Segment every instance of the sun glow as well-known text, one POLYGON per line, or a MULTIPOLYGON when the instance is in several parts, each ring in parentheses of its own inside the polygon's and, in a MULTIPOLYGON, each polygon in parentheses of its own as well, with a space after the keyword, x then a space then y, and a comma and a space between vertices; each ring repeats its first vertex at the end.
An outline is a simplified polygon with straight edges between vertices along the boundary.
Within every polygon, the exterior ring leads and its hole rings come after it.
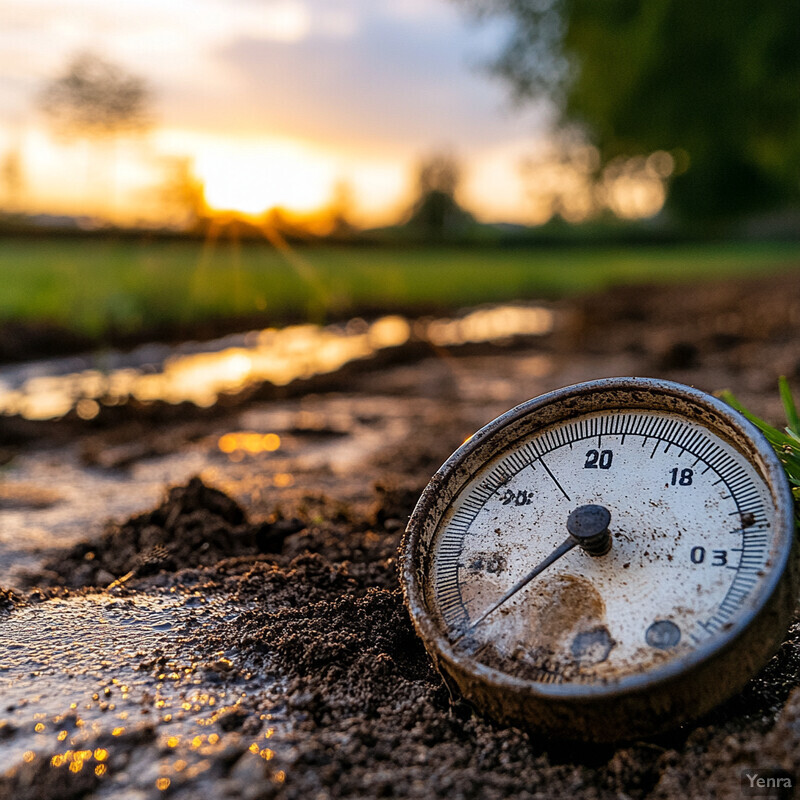
POLYGON ((234 211, 250 214, 258 214, 276 206, 295 212, 310 212, 322 207, 330 198, 331 186, 337 177, 331 161, 308 147, 290 142, 278 142, 229 145, 221 142, 203 149, 198 153, 195 163, 195 172, 204 185, 207 205, 217 211, 234 211))
POLYGON ((358 224, 384 224, 394 218, 408 182, 408 164, 391 157, 366 157, 362 154, 332 150, 305 141, 274 137, 224 137, 183 130, 163 130, 157 136, 159 152, 187 155, 191 160, 193 173, 203 185, 205 201, 211 210, 257 216, 275 207, 303 216, 329 207, 336 194, 337 186, 346 185, 352 194, 353 207, 348 210, 358 224))

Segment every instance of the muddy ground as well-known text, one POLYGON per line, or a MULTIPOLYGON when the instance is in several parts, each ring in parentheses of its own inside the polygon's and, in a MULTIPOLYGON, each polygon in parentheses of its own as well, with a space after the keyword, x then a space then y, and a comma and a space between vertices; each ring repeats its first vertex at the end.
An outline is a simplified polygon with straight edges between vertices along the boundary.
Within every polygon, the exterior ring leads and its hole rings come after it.
POLYGON ((449 694, 412 631, 399 591, 395 555, 406 519, 430 475, 463 439, 499 413, 532 396, 579 380, 618 375, 657 375, 712 391, 729 387, 754 410, 778 422, 777 375, 785 374, 800 388, 800 279, 794 276, 691 287, 621 289, 562 304, 554 333, 541 339, 456 350, 431 350, 320 382, 312 392, 270 399, 256 395, 210 412, 169 414, 131 407, 94 420, 31 425, 5 420, 0 443, 6 464, 0 494, 0 523, 6 528, 0 615, 0 751, 5 753, 0 797, 35 800, 93 798, 324 798, 329 797, 738 798, 743 768, 781 767, 800 777, 800 624, 793 626, 779 652, 742 693, 695 725, 652 739, 607 746, 561 744, 517 729, 496 727, 449 694), (242 432, 279 435, 278 449, 248 447, 242 432))

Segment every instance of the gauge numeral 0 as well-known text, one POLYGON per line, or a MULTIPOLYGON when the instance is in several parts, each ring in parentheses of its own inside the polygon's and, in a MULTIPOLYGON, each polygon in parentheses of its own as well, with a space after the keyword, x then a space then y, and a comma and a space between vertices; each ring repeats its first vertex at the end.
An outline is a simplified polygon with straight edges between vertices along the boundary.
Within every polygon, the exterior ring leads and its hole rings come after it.
POLYGON ((676 467, 671 470, 671 485, 687 486, 691 486, 693 482, 693 470, 689 468, 680 469, 676 467))
POLYGON ((609 470, 613 461, 613 452, 608 449, 600 451, 591 448, 586 454, 586 460, 584 465, 584 469, 598 469, 609 470))
MULTIPOLYGON (((706 558, 706 548, 699 546, 691 548, 690 559, 693 564, 703 564, 706 558)), ((728 562, 727 556, 729 551, 723 550, 713 550, 711 566, 726 566, 728 562)))

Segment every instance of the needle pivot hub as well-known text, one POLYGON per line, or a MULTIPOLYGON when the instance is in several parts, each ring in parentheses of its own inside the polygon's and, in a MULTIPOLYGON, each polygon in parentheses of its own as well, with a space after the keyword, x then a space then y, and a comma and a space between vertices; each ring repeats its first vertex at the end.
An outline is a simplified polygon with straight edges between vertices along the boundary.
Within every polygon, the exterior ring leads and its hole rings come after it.
POLYGON ((567 520, 567 528, 570 535, 585 552, 593 556, 603 556, 611 549, 611 536, 608 528, 611 518, 611 514, 605 506, 594 504, 587 504, 578 507, 571 512, 567 520))

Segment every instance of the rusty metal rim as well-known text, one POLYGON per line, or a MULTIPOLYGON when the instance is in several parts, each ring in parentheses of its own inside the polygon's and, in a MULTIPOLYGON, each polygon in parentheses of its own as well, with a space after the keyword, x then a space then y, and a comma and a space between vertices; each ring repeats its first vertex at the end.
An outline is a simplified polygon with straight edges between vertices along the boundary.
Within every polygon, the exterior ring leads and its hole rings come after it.
MULTIPOLYGON (((651 378, 621 377, 597 380, 565 387, 521 404, 489 423, 463 444, 439 469, 422 494, 411 516, 401 547, 400 572, 407 606, 416 629, 428 649, 437 661, 441 658, 479 681, 516 692, 525 691, 543 698, 585 700, 646 691, 668 683, 704 664, 732 647, 778 591, 781 581, 785 579, 794 542, 794 508, 792 495, 783 467, 762 433, 742 415, 723 402, 697 389, 674 382, 651 378), (603 408, 648 408, 631 402, 633 395, 640 394, 668 398, 712 414, 738 434, 751 451, 744 452, 741 445, 723 433, 715 431, 743 453, 765 480, 770 490, 776 511, 773 550, 776 560, 744 612, 727 632, 698 647, 685 657, 639 675, 627 675, 614 682, 589 684, 575 683, 550 684, 513 677, 455 652, 428 610, 420 578, 421 536, 426 522, 435 528, 450 500, 436 513, 435 506, 443 487, 452 488, 451 498, 464 486, 474 472, 466 472, 453 488, 454 474, 481 450, 492 454, 492 445, 515 424, 545 409, 576 403, 599 394, 606 396, 616 393, 629 396, 628 401, 612 402, 603 408)), ((591 412, 590 408, 580 408, 573 416, 591 412)), ((570 418, 565 414, 553 418, 548 423, 570 418)))

